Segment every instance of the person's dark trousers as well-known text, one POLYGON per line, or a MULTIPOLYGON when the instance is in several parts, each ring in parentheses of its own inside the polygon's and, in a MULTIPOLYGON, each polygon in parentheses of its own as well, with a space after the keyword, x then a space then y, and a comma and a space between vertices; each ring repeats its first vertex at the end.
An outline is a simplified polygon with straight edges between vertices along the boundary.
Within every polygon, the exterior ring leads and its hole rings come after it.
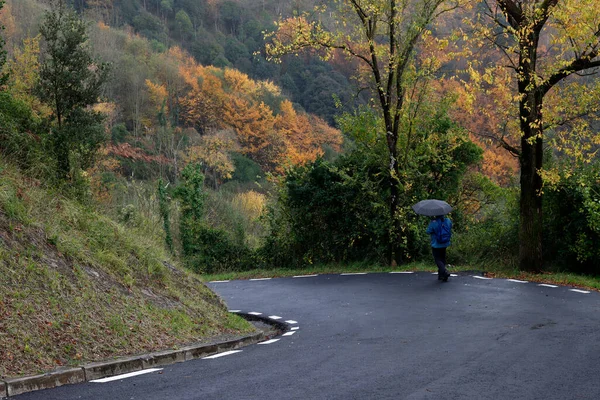
POLYGON ((443 276, 443 275, 447 275, 448 273, 446 269, 446 248, 433 248, 432 246, 432 251, 435 262, 438 268, 438 275, 443 276))

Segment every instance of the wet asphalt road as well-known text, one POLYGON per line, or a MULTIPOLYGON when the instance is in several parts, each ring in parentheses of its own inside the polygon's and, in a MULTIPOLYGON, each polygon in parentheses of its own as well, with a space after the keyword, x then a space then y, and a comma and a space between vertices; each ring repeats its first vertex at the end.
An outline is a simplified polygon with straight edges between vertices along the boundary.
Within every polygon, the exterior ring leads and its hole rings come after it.
POLYGON ((485 280, 466 275, 451 278, 450 282, 442 283, 429 273, 406 274, 328 275, 312 277, 213 283, 208 284, 225 299, 230 309, 283 317, 296 332, 271 344, 252 345, 237 353, 214 359, 203 359, 165 367, 162 371, 107 383, 86 383, 26 394, 13 399, 116 399, 458 399, 600 399, 600 293, 579 293, 564 287, 547 287, 502 279, 485 280))

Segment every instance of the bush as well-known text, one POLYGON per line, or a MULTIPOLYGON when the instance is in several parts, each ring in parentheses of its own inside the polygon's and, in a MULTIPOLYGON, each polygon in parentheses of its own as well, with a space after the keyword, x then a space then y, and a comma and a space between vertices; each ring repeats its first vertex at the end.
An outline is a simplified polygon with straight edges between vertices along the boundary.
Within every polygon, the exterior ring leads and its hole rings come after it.
MULTIPOLYGON (((600 274, 600 179, 600 162, 590 166, 579 166, 572 175, 561 178, 560 182, 545 190, 544 205, 544 258, 550 266, 569 271, 596 275, 600 274)), ((571 168, 560 168, 568 172, 571 168)))
POLYGON ((480 210, 475 220, 465 222, 462 227, 458 226, 453 237, 453 246, 449 247, 450 257, 454 263, 489 266, 490 265, 517 266, 519 250, 518 230, 519 218, 519 200, 518 191, 513 189, 497 189, 497 191, 484 207, 480 210))
POLYGON ((304 264, 371 260, 384 261, 389 227, 389 213, 386 208, 385 193, 377 176, 378 170, 362 170, 355 164, 356 160, 351 157, 340 157, 339 163, 334 165, 320 159, 309 165, 296 167, 289 170, 284 181, 278 204, 270 206, 267 221, 271 231, 261 251, 262 256, 272 265, 293 267, 304 264))
POLYGON ((34 118, 31 109, 24 103, 15 99, 6 92, 0 92, 0 151, 6 156, 18 164, 21 168, 28 169, 41 163, 45 158, 42 146, 42 141, 40 137, 37 133, 39 129, 39 123, 34 118))
POLYGON ((205 212, 206 194, 204 190, 204 176, 201 171, 201 165, 189 164, 182 171, 180 184, 175 191, 175 196, 179 199, 181 212, 180 221, 180 237, 183 255, 188 268, 200 273, 214 273, 235 270, 244 270, 250 268, 253 264, 253 252, 244 244, 244 232, 239 227, 233 236, 223 230, 209 227, 205 219, 205 212))

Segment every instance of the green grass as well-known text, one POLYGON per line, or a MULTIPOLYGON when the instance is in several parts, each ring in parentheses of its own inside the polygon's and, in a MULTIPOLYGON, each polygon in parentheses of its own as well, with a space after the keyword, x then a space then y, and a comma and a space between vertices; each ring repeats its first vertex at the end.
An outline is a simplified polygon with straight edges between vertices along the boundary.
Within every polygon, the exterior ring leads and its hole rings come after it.
POLYGON ((218 335, 252 333, 255 329, 245 321, 233 318, 220 298, 204 286, 198 277, 179 268, 172 269, 165 264, 178 265, 165 250, 161 239, 143 229, 120 224, 90 206, 83 206, 40 184, 21 175, 17 169, 0 159, 0 315, 3 333, 0 337, 0 378, 45 372, 60 367, 171 348, 195 342, 209 341, 218 335))
MULTIPOLYGON (((434 272, 438 270, 432 262, 415 262, 396 267, 359 263, 344 265, 335 264, 310 266, 302 269, 259 269, 241 272, 232 272, 201 276, 205 282, 227 280, 240 280, 258 278, 290 277, 299 275, 353 273, 387 273, 395 271, 411 271, 434 272)), ((587 276, 570 273, 531 273, 520 271, 514 268, 496 264, 485 268, 468 265, 452 265, 450 272, 478 271, 492 277, 519 279, 543 283, 547 283, 584 288, 592 290, 600 291, 600 276, 587 276)))

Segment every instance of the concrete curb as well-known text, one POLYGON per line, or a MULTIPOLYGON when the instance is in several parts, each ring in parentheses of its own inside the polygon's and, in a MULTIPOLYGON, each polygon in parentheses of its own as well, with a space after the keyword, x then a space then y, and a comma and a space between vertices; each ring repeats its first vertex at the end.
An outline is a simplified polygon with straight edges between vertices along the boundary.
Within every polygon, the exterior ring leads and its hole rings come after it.
POLYGON ((6 379, 6 384, 7 396, 14 396, 28 392, 49 388, 59 387, 65 385, 85 382, 85 376, 83 368, 73 368, 71 369, 67 369, 52 371, 45 374, 27 377, 16 378, 10 379, 6 379))
MULTIPOLYGON (((70 384, 81 383, 112 376, 188 361, 231 350, 257 343, 272 335, 259 332, 254 334, 237 339, 209 344, 198 344, 186 346, 180 349, 161 351, 138 356, 128 357, 108 361, 89 363, 76 368, 56 370, 40 375, 0 380, 0 399, 42 389, 48 389, 70 384)), ((286 324, 263 317, 240 313, 236 314, 250 321, 260 321, 271 325, 276 329, 271 333, 278 335, 288 328, 286 324)))

